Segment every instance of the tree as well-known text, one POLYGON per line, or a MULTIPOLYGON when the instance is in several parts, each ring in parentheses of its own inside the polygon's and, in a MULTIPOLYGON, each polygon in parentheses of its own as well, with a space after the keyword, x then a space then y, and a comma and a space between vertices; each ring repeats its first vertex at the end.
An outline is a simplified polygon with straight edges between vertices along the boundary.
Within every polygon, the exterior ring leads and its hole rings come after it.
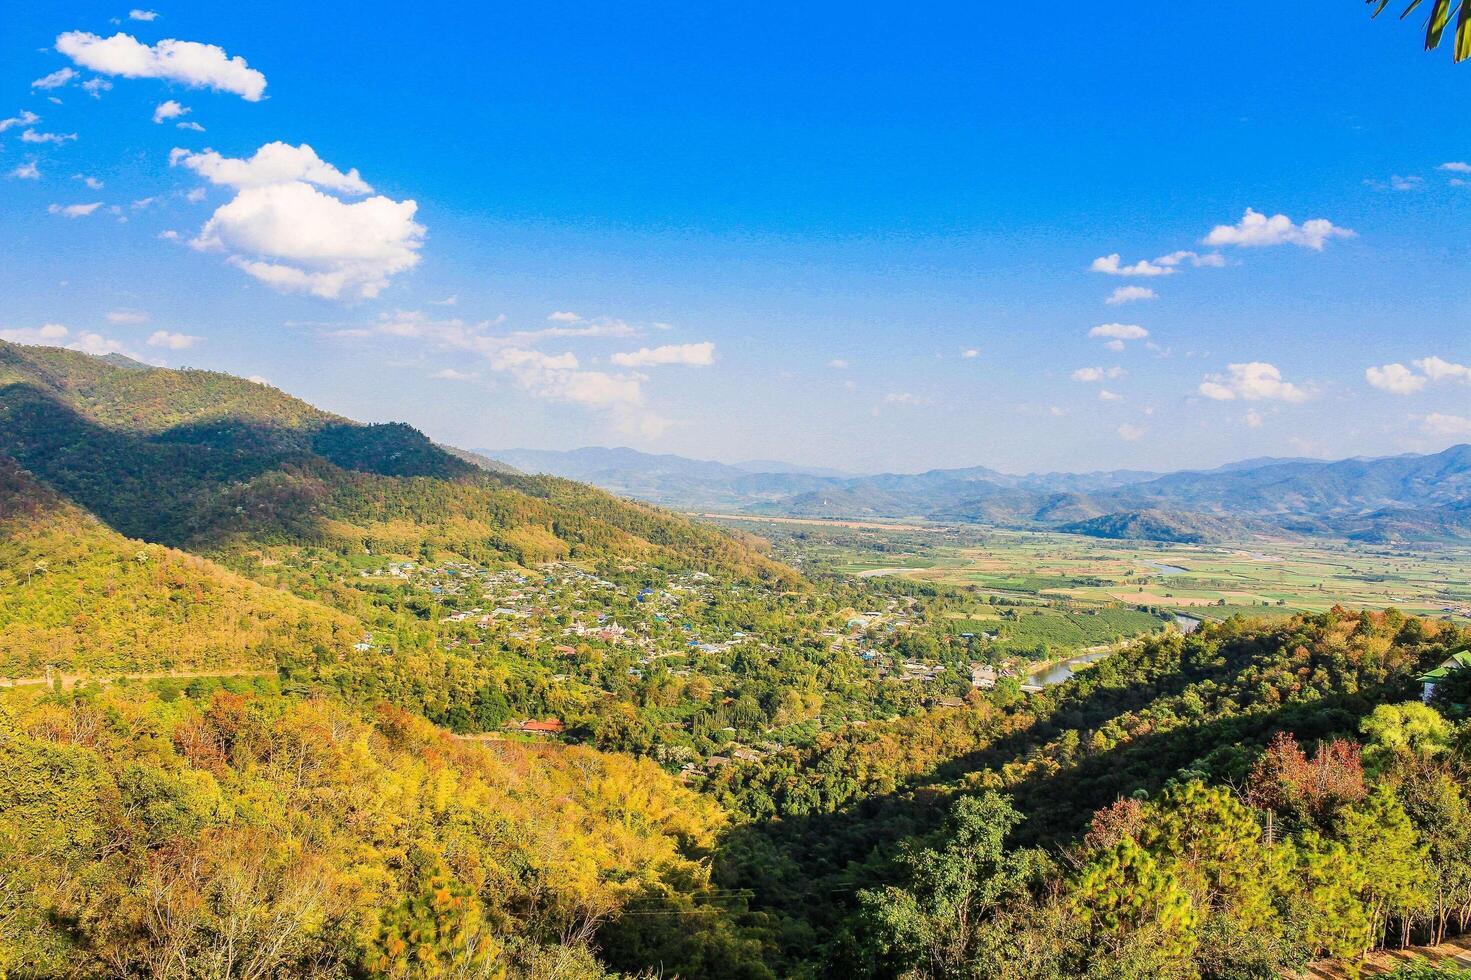
POLYGON ((1090 929, 1096 942, 1106 953, 1124 950, 1131 939, 1143 933, 1153 940, 1161 968, 1175 968, 1188 959, 1196 946, 1199 915, 1188 893, 1167 863, 1161 863, 1131 837, 1126 837, 1083 869, 1070 891, 1070 908, 1090 929))
POLYGON ((480 904, 473 893, 440 865, 425 876, 416 894, 407 896, 385 915, 368 961, 369 968, 381 976, 419 980, 472 976, 495 980, 504 974, 492 966, 502 950, 483 920, 480 904))
POLYGON ((971 967, 977 952, 978 933, 985 922, 1002 904, 1024 898, 1048 866, 1045 856, 1037 850, 1006 851, 1005 839, 1022 818, 1007 798, 989 790, 975 796, 961 797, 952 807, 943 831, 946 843, 938 849, 911 850, 900 860, 910 874, 909 888, 890 887, 860 894, 865 921, 871 927, 875 954, 882 962, 915 968, 925 977, 977 977, 971 967))
POLYGON ((1368 739, 1363 753, 1367 769, 1374 775, 1380 775, 1397 766, 1414 766, 1423 764, 1446 752, 1453 742, 1452 726, 1436 710, 1418 702, 1407 702, 1399 705, 1379 705, 1361 724, 1361 731, 1368 739))
MULTIPOLYGON (((1452 57, 1455 64, 1471 57, 1471 0, 1432 0, 1429 16, 1426 23, 1425 50, 1430 51, 1438 48, 1445 30, 1449 25, 1453 11, 1457 16, 1452 57)), ((1377 4, 1371 16, 1378 17, 1389 5, 1392 0, 1365 0, 1370 4, 1377 4)), ((1421 5, 1422 0, 1411 0, 1399 16, 1404 19, 1421 5)))
POLYGON ((1339 834, 1359 867, 1360 896, 1367 910, 1372 930, 1371 941, 1380 941, 1390 921, 1396 918, 1401 924, 1403 945, 1407 945, 1409 924, 1429 910, 1432 901, 1427 889, 1427 851, 1405 811, 1388 786, 1380 784, 1363 803, 1344 811, 1340 818, 1339 834))

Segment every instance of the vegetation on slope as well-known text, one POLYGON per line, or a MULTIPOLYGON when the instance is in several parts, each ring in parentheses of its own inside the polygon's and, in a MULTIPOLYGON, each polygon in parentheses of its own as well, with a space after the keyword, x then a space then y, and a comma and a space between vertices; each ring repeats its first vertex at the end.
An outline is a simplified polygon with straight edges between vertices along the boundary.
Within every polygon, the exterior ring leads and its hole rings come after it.
POLYGON ((206 699, 166 701, 145 690, 114 691, 7 701, 0 713, 0 833, 9 843, 0 854, 0 970, 27 976, 249 976, 254 977, 603 975, 588 945, 600 927, 651 896, 689 910, 682 928, 700 938, 712 975, 720 975, 720 956, 744 956, 717 909, 707 906, 707 857, 723 818, 712 804, 677 785, 651 764, 575 748, 547 753, 528 747, 463 743, 398 710, 383 707, 370 721, 328 701, 216 692, 206 699))
POLYGON ((8 458, 0 454, 0 677, 35 678, 52 666, 60 673, 195 672, 253 668, 274 671, 280 666, 337 662, 359 638, 363 627, 354 619, 319 605, 258 584, 202 558, 123 537, 40 486, 8 458))
MULTIPOLYGON (((844 968, 882 971, 875 962, 856 963, 850 957, 865 929, 853 919, 857 890, 889 886, 909 875, 903 854, 936 833, 952 801, 988 790, 1005 794, 1022 817, 1016 843, 1070 848, 1085 835, 1096 811, 1124 799, 1153 799, 1168 788, 1199 780, 1211 787, 1248 785, 1264 751, 1281 732, 1291 733, 1311 753, 1314 742, 1361 738, 1361 727, 1380 706, 1400 703, 1417 694, 1416 674, 1471 643, 1471 635, 1452 626, 1390 614, 1336 613, 1273 624, 1232 620, 1188 636, 1174 634, 1146 639, 1079 674, 1073 681, 1021 701, 939 711, 824 737, 812 749, 784 753, 718 774, 710 788, 726 804, 752 821, 734 830, 721 853, 720 882, 754 889, 753 907, 771 915, 793 970, 844 968)), ((1282 955, 1301 957, 1330 947, 1298 944, 1282 955)), ((1114 895, 1125 901, 1135 886, 1119 883, 1114 895)), ((1457 768, 1448 777, 1464 788, 1464 777, 1457 768)), ((941 971, 944 976, 1007 975, 941 971)))
POLYGON ((8 453, 45 483, 124 534, 189 550, 232 555, 259 545, 312 545, 359 552, 377 547, 411 555, 444 551, 474 559, 490 554, 521 562, 616 555, 722 569, 775 581, 796 582, 793 573, 727 535, 654 508, 626 502, 567 481, 488 472, 443 450, 411 427, 399 424, 365 426, 332 416, 267 386, 211 372, 130 369, 70 351, 0 343, 0 452, 8 453))

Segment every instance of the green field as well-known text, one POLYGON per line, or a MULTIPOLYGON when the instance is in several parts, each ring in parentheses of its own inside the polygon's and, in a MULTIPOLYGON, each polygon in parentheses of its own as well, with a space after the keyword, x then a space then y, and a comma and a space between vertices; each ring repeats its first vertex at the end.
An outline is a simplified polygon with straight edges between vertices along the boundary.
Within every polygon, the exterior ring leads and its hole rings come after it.
MULTIPOLYGON (((1089 611, 1164 611, 1205 619, 1223 619, 1232 615, 1285 616, 1297 612, 1322 612, 1336 605, 1380 610, 1392 606, 1416 615, 1471 620, 1471 549, 1448 546, 1376 546, 1287 539, 1227 545, 1193 545, 1111 541, 1071 535, 940 525, 901 527, 789 524, 772 519, 735 523, 774 542, 778 556, 813 574, 821 571, 868 576, 889 574, 971 589, 979 598, 1049 607, 1055 613, 1084 621, 1089 611)), ((1051 643, 1071 629, 1056 622, 1020 623, 1003 623, 1003 637, 1046 633, 1051 643)), ((976 617, 994 632, 989 613, 976 617)), ((1085 640, 1096 634, 1073 625, 1085 640)))

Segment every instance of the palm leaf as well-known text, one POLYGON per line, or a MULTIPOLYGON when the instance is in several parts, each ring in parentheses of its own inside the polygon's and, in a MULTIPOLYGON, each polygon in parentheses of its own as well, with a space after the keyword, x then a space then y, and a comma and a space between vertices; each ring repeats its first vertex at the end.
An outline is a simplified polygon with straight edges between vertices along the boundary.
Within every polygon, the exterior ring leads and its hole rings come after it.
POLYGON ((1471 3, 1466 0, 1461 1, 1457 23, 1453 53, 1453 63, 1458 63, 1471 57, 1471 3))
POLYGON ((1429 51, 1438 47, 1443 33, 1449 22, 1451 9, 1451 0, 1435 0, 1427 27, 1425 43, 1425 50, 1429 51))
POLYGON ((1407 18, 1410 13, 1419 6, 1421 0, 1412 0, 1401 14, 1400 17, 1401 20, 1407 18))

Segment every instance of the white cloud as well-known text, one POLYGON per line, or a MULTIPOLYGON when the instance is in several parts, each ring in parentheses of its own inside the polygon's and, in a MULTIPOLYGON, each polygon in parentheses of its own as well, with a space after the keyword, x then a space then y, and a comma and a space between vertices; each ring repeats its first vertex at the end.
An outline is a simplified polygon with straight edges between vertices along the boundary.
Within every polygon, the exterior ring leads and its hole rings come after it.
POLYGON ((1230 364, 1226 375, 1208 375, 1198 388, 1200 394, 1215 400, 1277 400, 1295 403, 1306 401, 1310 396, 1308 391, 1282 379, 1280 370, 1272 364, 1263 362, 1252 362, 1239 364, 1230 364))
POLYGON ((340 330, 336 335, 344 337, 384 336, 419 341, 440 349, 467 351, 481 356, 491 371, 505 375, 534 397, 577 404, 592 410, 607 412, 617 428, 653 439, 671 424, 646 407, 642 378, 637 374, 618 374, 584 369, 572 352, 546 353, 528 345, 572 331, 599 330, 599 323, 578 318, 583 327, 564 327, 496 334, 487 331, 495 322, 469 323, 461 319, 433 320, 421 313, 400 311, 383 317, 369 327, 340 330))
POLYGON ((94 98, 101 98, 101 92, 111 90, 113 87, 112 83, 100 77, 94 77, 89 79, 81 84, 82 89, 94 98))
POLYGON ((598 317, 590 319, 580 318, 576 321, 560 321, 571 325, 550 327, 527 331, 519 331, 513 336, 523 340, 531 340, 543 338, 583 338, 612 337, 616 338, 637 336, 640 332, 631 325, 620 319, 612 317, 598 317))
POLYGON ((1204 240, 1204 244, 1216 246, 1263 247, 1290 244, 1321 251, 1329 240, 1336 237, 1352 237, 1356 234, 1351 230, 1335 226, 1329 220, 1320 218, 1306 221, 1300 225, 1294 224, 1284 213, 1269 217, 1248 207, 1237 225, 1217 225, 1204 240))
POLYGON ((81 181, 90 189, 95 190, 100 190, 105 186, 104 182, 98 178, 91 176, 80 174, 76 174, 73 179, 81 181))
POLYGON ((40 121, 41 117, 27 110, 22 110, 17 116, 0 120, 0 133, 17 126, 30 126, 40 121))
POLYGON ((1118 427, 1116 431, 1120 438, 1126 441, 1137 441, 1143 438, 1147 433, 1147 429, 1133 424, 1126 423, 1118 427))
POLYGON ((66 205, 52 204, 48 206, 48 213, 74 219, 89 216, 100 206, 101 202, 66 205))
POLYGON ((50 323, 36 328, 0 329, 0 340, 29 345, 60 346, 94 355, 100 355, 125 351, 124 344, 92 332, 73 333, 62 324, 50 323))
POLYGON ((839 370, 847 369, 850 365, 850 363, 847 359, 839 358, 835 358, 830 360, 827 364, 828 367, 839 370))
POLYGON ((0 339, 15 343, 35 345, 42 344, 52 344, 65 339, 71 333, 64 325, 51 323, 37 328, 22 328, 0 329, 0 339))
POLYGON ((1264 417, 1256 410, 1252 409, 1247 411, 1243 419, 1249 428, 1260 428, 1264 423, 1264 417))
POLYGON ((157 12, 151 10, 135 9, 129 11, 129 18, 134 21, 151 22, 157 19, 159 15, 157 12))
POLYGON ((579 314, 568 311, 556 311, 548 315, 547 319, 552 322, 569 323, 577 323, 582 321, 583 319, 579 314))
POLYGON ((1392 174, 1388 181, 1365 180, 1365 184, 1379 190, 1387 190, 1404 192, 1422 189, 1424 185, 1423 178, 1413 175, 1405 176, 1392 174))
POLYGON ((478 379, 479 375, 473 372, 464 372, 451 368, 446 368, 434 373, 431 377, 440 380, 469 381, 478 379))
POLYGON ((197 187, 192 189, 184 195, 186 200, 190 203, 199 203, 205 200, 207 193, 205 188, 201 187, 197 187))
POLYGON ((1471 382, 1471 366, 1463 365, 1451 362, 1436 356, 1431 356, 1411 362, 1432 381, 1456 381, 1471 382))
POLYGON ((714 343, 705 342, 677 345, 664 345, 652 348, 645 347, 633 352, 622 352, 614 353, 611 358, 613 363, 623 367, 633 368, 666 365, 706 366, 714 363, 714 343))
POLYGON ((1116 379, 1121 377, 1125 374, 1122 368, 1115 366, 1106 369, 1101 367, 1086 367, 1075 370, 1071 375, 1072 380, 1087 383, 1097 382, 1106 379, 1116 379))
POLYGON ((1430 382, 1458 381, 1471 383, 1471 366, 1454 363, 1437 356, 1430 356, 1410 362, 1422 373, 1416 373, 1399 362, 1365 369, 1365 378, 1372 387, 1394 394, 1407 395, 1421 391, 1430 382))
POLYGON ((46 90, 53 90, 69 84, 78 74, 73 68, 64 67, 32 82, 30 87, 46 90))
POLYGON ((105 75, 133 78, 155 78, 178 82, 191 87, 207 87, 217 91, 234 93, 249 101, 260 101, 266 87, 265 75, 249 66, 242 57, 229 57, 219 46, 165 38, 151 47, 122 32, 105 39, 87 32, 75 31, 58 35, 55 48, 79 65, 105 75))
POLYGON ((13 178, 34 180, 40 178, 40 173, 35 161, 30 161, 14 168, 8 175, 13 178))
POLYGON ((1088 334, 1090 338, 1105 338, 1119 341, 1138 340, 1149 337, 1149 331, 1141 326, 1132 324, 1108 323, 1093 327, 1088 334))
POLYGON ((1179 250, 1160 257, 1154 260, 1155 264, 1166 267, 1174 268, 1186 263, 1198 268, 1204 267, 1219 268, 1226 266, 1225 258, 1218 253, 1210 253, 1202 254, 1186 250, 1179 250))
POLYGON ((963 359, 976 359, 979 355, 979 350, 974 348, 969 348, 961 351, 960 356, 963 359))
POLYGON ((191 120, 176 123, 176 128, 183 130, 187 130, 201 133, 206 131, 204 127, 196 121, 191 120))
POLYGON ((1100 401, 1116 402, 1124 400, 1123 396, 1107 389, 1100 389, 1098 396, 1100 401))
POLYGON ((77 335, 67 346, 72 349, 85 353, 99 356, 107 354, 125 352, 126 349, 122 343, 91 332, 84 332, 77 335))
POLYGON ((320 159, 311 146, 304 144, 294 147, 283 142, 276 141, 263 145, 248 159, 227 158, 210 149, 198 154, 181 148, 172 149, 169 156, 170 166, 182 165, 212 183, 241 190, 295 182, 302 182, 349 195, 371 194, 373 190, 361 177, 355 167, 345 173, 320 159))
POLYGON ((1376 367, 1372 366, 1365 370, 1366 381, 1373 387, 1386 392, 1402 395, 1414 394, 1424 388, 1427 382, 1427 378, 1412 371, 1399 362, 1376 367))
POLYGON ((147 341, 148 346, 165 348, 176 351, 191 348, 201 341, 201 337, 162 330, 158 330, 151 334, 147 341))
POLYGON ((1158 299, 1157 293, 1151 288, 1139 286, 1122 286, 1114 289, 1112 293, 1104 300, 1107 305, 1119 305, 1131 302, 1158 299))
POLYGON ((387 286, 391 277, 418 264, 425 228, 413 220, 418 206, 411 200, 398 202, 379 195, 349 205, 305 183, 296 181, 262 186, 245 186, 233 200, 218 208, 191 244, 201 250, 218 249, 230 252, 230 263, 277 290, 306 292, 324 298, 374 298, 387 286))
POLYGON ((1175 272, 1174 268, 1143 260, 1130 265, 1123 265, 1119 252, 1094 259, 1090 266, 1090 270, 1110 275, 1133 277, 1149 277, 1169 275, 1175 272))
POLYGON ((21 140, 26 143, 39 144, 60 144, 77 139, 77 134, 73 133, 69 134, 47 133, 41 132, 28 128, 21 134, 21 140))
POLYGON ((183 116, 189 113, 191 109, 174 100, 166 100, 156 106, 152 116, 152 121, 156 124, 183 116))
POLYGON ((1441 171, 1463 174, 1471 174, 1471 163, 1463 162, 1447 162, 1439 165, 1437 169, 1441 171))
POLYGON ((117 309, 108 312, 105 317, 111 324, 136 325, 148 322, 151 317, 145 312, 135 310, 117 309))
POLYGON ((1448 414, 1438 413, 1432 413, 1423 417, 1421 421, 1423 430, 1432 434, 1458 437, 1471 436, 1471 418, 1448 414))
POLYGON ((929 399, 907 392, 889 392, 882 398, 885 404, 916 406, 926 405, 930 403, 929 399))
POLYGON ((457 305, 459 299, 458 294, 453 294, 441 300, 434 300, 430 301, 431 305, 451 307, 457 305))

